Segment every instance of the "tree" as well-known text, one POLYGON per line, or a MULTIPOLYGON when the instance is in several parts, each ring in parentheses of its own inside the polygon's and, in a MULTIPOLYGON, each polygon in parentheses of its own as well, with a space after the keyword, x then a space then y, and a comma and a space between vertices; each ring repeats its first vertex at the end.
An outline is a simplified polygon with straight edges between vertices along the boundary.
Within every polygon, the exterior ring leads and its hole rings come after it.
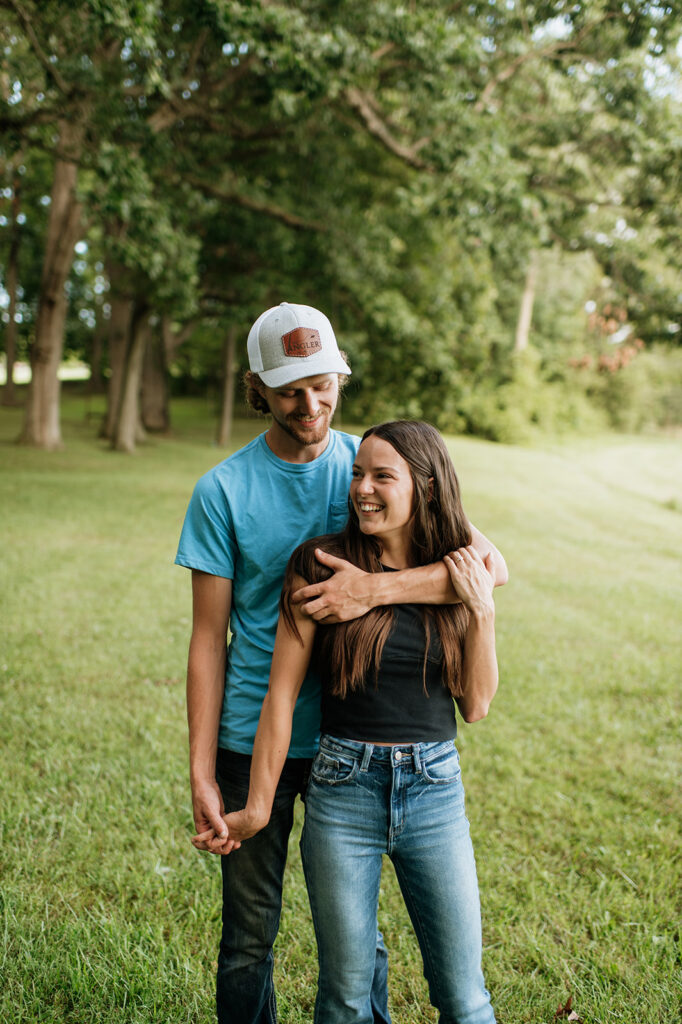
POLYGON ((78 191, 78 171, 86 153, 96 150, 100 139, 111 123, 112 106, 116 117, 116 100, 123 101, 123 89, 112 89, 112 83, 121 84, 125 70, 120 58, 124 38, 128 35, 147 38, 155 13, 146 3, 79 4, 67 6, 54 2, 3 0, 2 5, 11 18, 8 61, 15 62, 10 72, 21 83, 28 80, 32 85, 31 93, 16 106, 11 127, 33 143, 49 147, 54 160, 49 213, 34 342, 31 348, 32 376, 22 437, 23 442, 53 449, 60 446, 58 365, 62 356, 67 305, 65 285, 71 269, 74 247, 83 231, 83 207, 78 191), (31 62, 18 67, 16 62, 28 55, 31 62))
MULTIPOLYGON (((13 17, 8 61, 12 80, 22 55, 27 89, 8 119, 17 139, 55 154, 55 165, 77 166, 73 188, 58 187, 72 213, 82 204, 81 235, 97 241, 110 282, 110 371, 107 435, 115 440, 123 407, 136 416, 125 424, 126 448, 139 431, 141 416, 139 366, 159 385, 168 348, 144 326, 150 317, 186 336, 175 362, 208 380, 222 373, 221 342, 236 325, 248 324, 268 302, 301 295, 331 312, 355 364, 350 400, 361 415, 423 414, 445 426, 477 429, 472 407, 482 389, 502 386, 514 376, 514 332, 532 253, 540 276, 558 246, 570 253, 588 250, 630 288, 637 274, 647 281, 645 245, 625 247, 613 227, 594 232, 595 223, 609 217, 636 226, 642 243, 663 241, 667 268, 680 268, 673 174, 674 123, 679 104, 671 90, 664 105, 651 82, 652 68, 675 70, 671 49, 680 31, 681 12, 637 0, 519 4, 488 0, 458 6, 436 0, 393 8, 387 5, 307 3, 172 0, 158 9, 142 3, 79 3, 67 10, 52 2, 0 0, 13 17), (146 335, 154 339, 156 358, 135 355, 146 335)), ((45 264, 52 274, 43 286, 35 354, 55 353, 68 258, 58 266, 48 231, 45 264), (54 333, 48 336, 44 308, 51 310, 54 333)), ((163 399, 155 402, 157 423, 167 422, 163 399)), ((518 339, 533 346, 533 335, 522 330, 518 339)), ((660 305, 671 308, 667 290, 660 305)))
POLYGON ((17 304, 19 284, 19 255, 21 239, 20 219, 21 213, 21 189, 19 176, 17 172, 13 173, 10 223, 10 237, 7 258, 7 265, 5 286, 8 296, 8 319, 5 333, 6 381, 2 395, 2 404, 14 405, 16 401, 14 370, 17 348, 17 304))

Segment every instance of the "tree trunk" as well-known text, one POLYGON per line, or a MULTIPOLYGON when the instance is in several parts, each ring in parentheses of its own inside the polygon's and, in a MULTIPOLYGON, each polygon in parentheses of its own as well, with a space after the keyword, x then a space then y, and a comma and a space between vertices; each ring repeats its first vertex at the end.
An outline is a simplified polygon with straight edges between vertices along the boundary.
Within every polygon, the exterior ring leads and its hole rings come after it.
POLYGON ((35 338, 30 355, 31 375, 25 421, 20 441, 50 450, 61 447, 58 368, 62 357, 67 303, 65 287, 72 265, 73 251, 81 229, 81 206, 76 195, 78 164, 82 150, 84 130, 80 123, 62 122, 60 126, 59 155, 55 162, 47 236, 38 307, 35 338))
POLYGON ((146 347, 143 361, 141 411, 143 427, 153 432, 167 432, 170 427, 168 381, 165 340, 160 330, 156 329, 149 335, 149 342, 146 347))
POLYGON ((532 252, 529 258, 524 289, 522 297, 516 331, 514 351, 519 353, 527 348, 531 326, 538 270, 537 253, 532 252))
POLYGON ((136 302, 130 329, 130 342, 126 356, 120 407, 111 446, 119 451, 132 453, 138 441, 144 440, 145 435, 140 416, 140 395, 143 359, 149 335, 148 308, 146 303, 136 302))
POLYGON ((117 272, 114 268, 109 268, 109 275, 112 288, 108 343, 110 375, 107 390, 107 409, 102 436, 109 440, 113 440, 119 415, 126 359, 126 355, 130 346, 130 336, 134 303, 130 297, 116 292, 117 272))
POLYGON ((18 259, 21 237, 20 226, 17 219, 20 211, 20 180, 16 176, 13 185, 13 196, 11 210, 10 244, 9 248, 6 279, 6 287, 9 297, 9 319, 5 335, 6 371, 6 383, 3 389, 1 401, 3 405, 10 406, 16 404, 16 390, 14 380, 14 367, 16 359, 17 341, 17 332, 16 313, 18 282, 18 259))
POLYGON ((221 411, 216 440, 219 446, 224 447, 229 444, 231 436, 234 410, 235 370, 236 326, 230 326, 224 341, 223 352, 223 385, 221 411))
POLYGON ((96 315, 96 325, 93 337, 90 358, 90 378, 87 391, 91 395, 103 393, 105 389, 102 371, 102 366, 105 336, 109 325, 104 321, 102 306, 98 304, 96 315))

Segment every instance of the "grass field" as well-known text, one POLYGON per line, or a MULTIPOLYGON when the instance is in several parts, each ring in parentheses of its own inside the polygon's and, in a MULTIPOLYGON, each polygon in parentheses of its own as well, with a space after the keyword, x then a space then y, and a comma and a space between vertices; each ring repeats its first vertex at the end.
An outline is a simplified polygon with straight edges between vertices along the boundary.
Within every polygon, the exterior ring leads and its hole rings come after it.
MULTIPOLYGON (((190 622, 189 573, 171 565, 185 507, 195 479, 224 455, 211 444, 210 411, 189 400, 176 404, 174 438, 154 440, 130 457, 110 453, 95 437, 97 403, 70 397, 64 406, 65 451, 47 454, 14 446, 21 412, 0 409, 1 594, 0 689, 0 1022, 203 1024, 212 1020, 213 978, 220 910, 218 863, 193 851, 187 779, 183 676, 190 622)), ((488 720, 461 728, 459 743, 482 892, 486 975, 500 1024, 550 1024, 568 998, 584 1023, 678 1024, 681 1006, 680 754, 682 454, 679 438, 608 437, 525 450, 454 437, 450 442, 470 516, 505 551, 512 580, 497 596, 501 686, 488 720)), ((282 1023, 311 1021, 315 987, 314 943, 294 837, 277 956, 277 983, 282 1023)), ((395 1024, 433 1022, 415 942, 388 863, 382 891, 381 922, 391 954, 391 1005, 395 1024)), ((260 428, 255 421, 239 423, 235 444, 241 444, 260 428)))

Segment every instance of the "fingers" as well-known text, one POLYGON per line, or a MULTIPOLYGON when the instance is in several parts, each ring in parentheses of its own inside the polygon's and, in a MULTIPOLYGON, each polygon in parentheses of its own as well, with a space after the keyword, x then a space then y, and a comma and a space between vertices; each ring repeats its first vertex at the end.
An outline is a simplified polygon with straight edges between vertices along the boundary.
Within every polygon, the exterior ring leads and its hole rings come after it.
POLYGON ((460 595, 463 594, 462 587, 470 588, 479 586, 494 578, 491 569, 484 559, 474 547, 470 545, 451 552, 445 556, 443 560, 447 567, 453 584, 460 595))
POLYGON ((319 584, 310 584, 293 592, 291 598, 292 602, 297 604, 307 602, 320 595, 319 584))
POLYGON ((348 566, 349 564, 346 560, 330 554, 321 549, 317 548, 315 550, 315 558, 324 565, 337 571, 348 566))
POLYGON ((204 850, 208 849, 208 844, 209 839, 213 838, 215 834, 212 828, 191 837, 192 845, 197 849, 204 850))
POLYGON ((331 612, 326 595, 320 593, 318 596, 302 604, 300 610, 306 615, 319 623, 331 624, 342 621, 335 613, 331 612))
POLYGON ((310 617, 315 618, 321 613, 324 614, 325 603, 323 599, 323 595, 318 594, 316 595, 312 595, 302 604, 301 609, 302 612, 310 617))
POLYGON ((225 829, 225 835, 221 837, 216 836, 213 829, 210 829, 191 837, 191 842, 195 849, 209 852, 218 855, 225 855, 241 847, 241 841, 230 838, 225 829))
MULTIPOLYGON (((485 565, 485 561, 473 545, 469 545, 458 549, 449 553, 445 558, 450 559, 451 563, 456 567, 462 567, 466 564, 472 564, 485 565)), ((489 552, 486 558, 492 557, 489 552)))
POLYGON ((223 838, 216 837, 214 830, 210 829, 191 837, 191 842, 195 849, 210 852, 218 852, 218 849, 230 840, 223 838))
POLYGON ((451 554, 446 554, 443 559, 452 580, 454 581, 456 574, 456 565, 451 554))
POLYGON ((312 606, 304 608, 305 613, 319 623, 327 623, 327 624, 338 621, 333 615, 331 615, 328 606, 323 602, 316 602, 310 605, 312 606))
MULTIPOLYGON (((465 555, 469 555, 473 562, 479 565, 485 565, 485 560, 478 550, 473 545, 469 545, 464 549, 465 555)), ((489 551, 485 557, 490 557, 490 553, 489 551)))
POLYGON ((228 835, 227 826, 220 815, 211 816, 211 824, 217 838, 226 839, 228 835))
POLYGON ((466 554, 466 548, 462 548, 451 552, 444 556, 444 561, 453 579, 458 575, 467 563, 466 554))

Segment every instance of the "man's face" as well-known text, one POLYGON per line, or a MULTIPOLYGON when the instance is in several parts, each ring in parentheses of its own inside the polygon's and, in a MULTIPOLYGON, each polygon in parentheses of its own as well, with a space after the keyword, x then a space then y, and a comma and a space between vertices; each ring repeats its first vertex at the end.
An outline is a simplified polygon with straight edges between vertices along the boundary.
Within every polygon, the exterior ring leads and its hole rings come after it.
POLYGON ((267 402, 274 421, 286 434, 304 446, 319 444, 325 440, 338 400, 338 375, 335 373, 318 375, 301 379, 279 388, 272 388, 264 386, 261 392, 267 402))

